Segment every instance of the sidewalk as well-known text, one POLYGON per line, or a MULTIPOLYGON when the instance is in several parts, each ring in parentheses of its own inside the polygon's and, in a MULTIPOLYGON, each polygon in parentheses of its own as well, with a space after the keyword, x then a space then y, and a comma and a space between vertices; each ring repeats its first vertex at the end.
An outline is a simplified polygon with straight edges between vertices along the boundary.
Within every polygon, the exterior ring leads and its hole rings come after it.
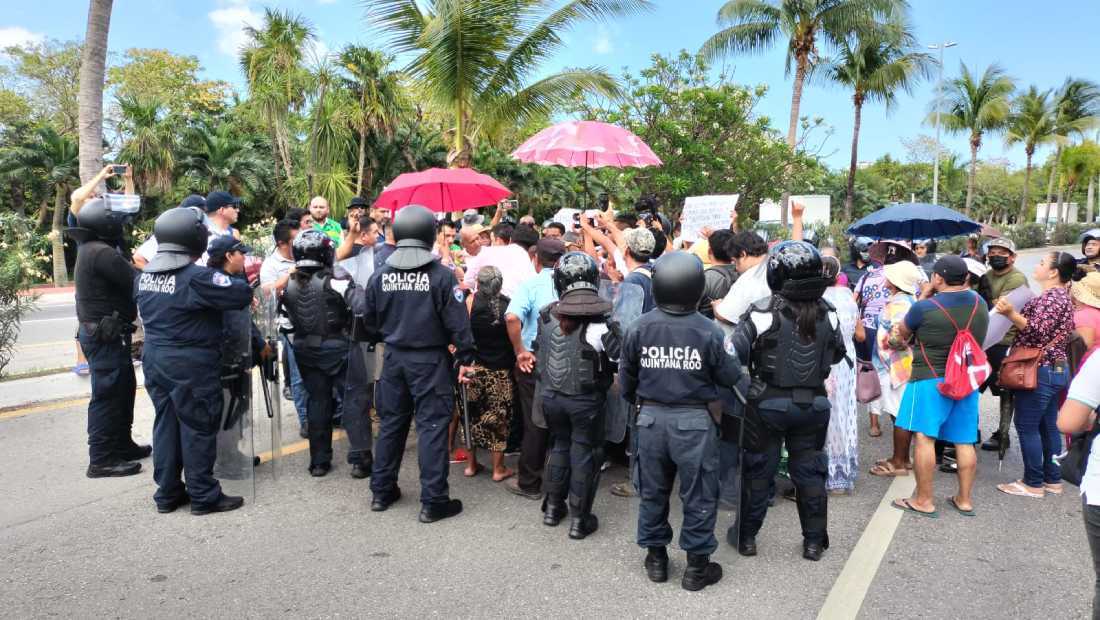
MULTIPOLYGON (((30 406, 41 403, 90 397, 90 377, 80 376, 68 371, 23 379, 17 379, 0 383, 0 411, 30 406)), ((139 366, 135 369, 138 387, 144 384, 143 371, 139 366)))

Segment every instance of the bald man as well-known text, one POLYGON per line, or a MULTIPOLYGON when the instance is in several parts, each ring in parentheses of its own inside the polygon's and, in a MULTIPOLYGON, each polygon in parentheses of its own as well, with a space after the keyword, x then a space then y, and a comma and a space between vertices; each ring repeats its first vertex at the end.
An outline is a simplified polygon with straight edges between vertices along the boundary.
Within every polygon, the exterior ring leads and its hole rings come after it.
POLYGON ((311 218, 310 222, 314 230, 319 230, 332 239, 334 245, 338 246, 342 240, 342 228, 339 222, 329 217, 330 209, 328 201, 322 196, 316 196, 309 202, 309 210, 311 218))

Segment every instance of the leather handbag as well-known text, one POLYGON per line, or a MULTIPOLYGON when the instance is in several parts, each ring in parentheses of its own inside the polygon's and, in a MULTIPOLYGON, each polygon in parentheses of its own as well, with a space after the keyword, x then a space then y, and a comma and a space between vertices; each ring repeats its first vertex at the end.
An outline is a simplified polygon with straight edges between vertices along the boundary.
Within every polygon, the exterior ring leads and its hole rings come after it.
POLYGON ((1003 389, 1020 390, 1033 390, 1037 387, 1038 379, 1038 369, 1041 364, 1043 354, 1047 347, 1039 348, 1013 346, 1001 364, 998 377, 998 383, 1003 389))
POLYGON ((871 402, 881 397, 881 386, 878 373, 870 361, 862 360, 857 360, 856 394, 858 402, 864 404, 871 402))

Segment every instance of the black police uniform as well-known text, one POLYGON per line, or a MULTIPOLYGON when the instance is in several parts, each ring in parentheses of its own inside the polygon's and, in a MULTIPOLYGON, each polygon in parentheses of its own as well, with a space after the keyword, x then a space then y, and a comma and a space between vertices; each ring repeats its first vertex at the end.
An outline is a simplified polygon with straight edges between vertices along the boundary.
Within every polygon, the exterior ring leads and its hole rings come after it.
POLYGON ((598 521, 592 509, 604 456, 606 393, 612 383, 614 368, 605 351, 618 348, 618 344, 604 344, 610 339, 617 338, 616 332, 607 330, 606 321, 612 305, 598 297, 599 267, 590 256, 580 252, 570 252, 560 258, 553 279, 560 299, 540 310, 537 336, 535 341, 542 414, 548 426, 551 444, 544 482, 544 524, 556 526, 567 512, 573 514, 569 537, 581 540, 598 529, 598 521), (563 331, 559 315, 573 322, 573 329, 568 334, 563 331))
MULTIPOLYGON (((345 386, 341 408, 342 423, 348 439, 347 461, 352 467, 351 476, 358 479, 369 477, 373 464, 372 446, 373 440, 370 412, 374 405, 374 382, 376 362, 380 355, 371 341, 370 330, 353 319, 350 329, 350 344, 348 354, 345 386)), ((375 268, 374 248, 367 246, 360 253, 339 263, 335 272, 337 277, 353 280, 357 286, 366 286, 375 268)))
POLYGON ((310 230, 301 232, 294 240, 293 247, 297 271, 288 284, 281 301, 294 328, 292 340, 295 360, 308 394, 307 414, 310 451, 310 474, 323 477, 331 468, 333 420, 337 406, 336 395, 343 393, 346 376, 351 315, 341 294, 332 288, 333 277, 332 262, 334 251, 331 239, 321 231, 310 230))
POLYGON ((372 511, 383 511, 400 497, 397 479, 411 421, 415 418, 421 489, 421 521, 428 522, 458 514, 462 503, 449 499, 447 434, 454 407, 453 362, 447 346, 453 344, 458 362, 464 366, 473 362, 474 345, 464 297, 452 272, 433 258, 430 252, 435 236, 435 220, 431 212, 421 206, 408 206, 399 211, 393 225, 397 246, 384 265, 376 270, 365 289, 350 287, 346 296, 357 319, 376 332, 372 338, 386 343, 382 371, 376 390, 376 407, 382 424, 375 445, 371 485, 373 494, 372 511))
POLYGON ((153 230, 158 239, 158 253, 137 278, 136 298, 147 336, 142 354, 146 389, 155 406, 154 437, 154 479, 159 487, 153 497, 161 511, 170 511, 190 498, 194 515, 234 508, 243 503, 239 498, 226 498, 212 473, 216 457, 216 438, 223 406, 220 376, 224 311, 247 308, 253 296, 248 283, 191 262, 206 249, 208 234, 198 208, 174 208, 159 216, 153 230), (179 479, 182 470, 187 486, 179 479))
POLYGON ((769 256, 768 281, 775 294, 753 304, 739 323, 731 340, 738 357, 749 360, 752 379, 744 438, 745 457, 740 505, 736 522, 728 537, 744 556, 756 554, 755 539, 767 512, 771 484, 778 470, 781 443, 785 442, 789 455, 789 472, 797 490, 798 512, 802 526, 805 557, 816 560, 828 545, 826 480, 828 459, 823 451, 830 415, 830 407, 824 384, 832 365, 845 359, 845 347, 834 308, 820 297, 826 287, 821 274, 821 260, 815 248, 803 242, 784 242, 769 256), (817 306, 813 340, 805 340, 800 334, 790 296, 817 306))
POLYGON ((709 564, 709 555, 718 547, 714 533, 719 492, 719 463, 718 424, 711 411, 719 402, 719 385, 734 385, 742 374, 736 357, 725 350, 721 328, 695 311, 704 286, 702 263, 695 257, 681 251, 662 257, 655 265, 654 286, 657 308, 638 319, 625 333, 619 369, 623 396, 640 407, 636 420, 637 448, 635 479, 640 498, 637 543, 651 551, 646 564, 651 580, 662 581, 668 576, 665 547, 672 540, 672 529, 668 522, 669 499, 677 473, 684 514, 679 546, 688 553, 689 571, 685 572, 683 587, 695 590, 721 579, 721 568, 716 564, 709 564), (651 562, 664 567, 654 572, 651 562))
POLYGON ((117 244, 123 233, 123 217, 110 211, 103 199, 94 199, 86 204, 77 219, 78 226, 68 230, 69 235, 81 242, 74 271, 76 308, 79 323, 78 340, 89 365, 92 392, 88 407, 87 427, 89 452, 88 477, 126 475, 140 472, 140 464, 127 462, 148 456, 150 448, 135 444, 131 436, 136 385, 136 380, 130 353, 132 327, 137 311, 133 296, 135 269, 119 251, 117 244))

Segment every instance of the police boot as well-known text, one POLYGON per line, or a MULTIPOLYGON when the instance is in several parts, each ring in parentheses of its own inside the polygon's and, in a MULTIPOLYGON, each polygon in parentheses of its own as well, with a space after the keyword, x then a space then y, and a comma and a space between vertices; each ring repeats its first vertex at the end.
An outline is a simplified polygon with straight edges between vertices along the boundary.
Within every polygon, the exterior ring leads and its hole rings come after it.
POLYGON ((422 523, 432 523, 444 519, 458 515, 462 512, 462 504, 460 500, 456 499, 450 499, 444 502, 440 503, 425 504, 422 509, 419 515, 419 521, 422 523))
POLYGON ((198 516, 207 515, 213 513, 226 512, 238 509, 243 506, 244 502, 243 498, 238 496, 229 496, 223 494, 215 503, 207 505, 199 505, 192 502, 191 509, 191 514, 198 516))
POLYGON ((99 465, 89 465, 86 472, 87 478, 118 477, 134 475, 140 473, 142 467, 140 463, 121 460, 99 465))
POLYGON ((371 502, 370 510, 376 512, 381 512, 386 510, 394 503, 399 500, 402 494, 400 488, 395 486, 391 492, 387 494, 375 494, 371 502))
POLYGON ((668 577, 668 565, 669 561, 666 546, 649 547, 644 561, 644 565, 647 576, 652 582, 659 583, 663 583, 667 581, 668 577))
POLYGON ((757 544, 754 536, 743 535, 737 546, 739 554, 746 557, 757 556, 757 544))
POLYGON ((353 465, 350 474, 352 478, 359 479, 364 479, 370 476, 371 474, 373 463, 372 452, 366 452, 362 462, 353 465))
POLYGON ((572 519, 570 529, 568 533, 569 538, 576 540, 581 540, 598 530, 598 518, 592 514, 586 514, 581 516, 576 516, 572 519))
POLYGON ((824 539, 822 542, 804 542, 803 558, 812 561, 819 561, 821 558, 825 550, 829 548, 829 541, 827 533, 824 539))
POLYGON ((152 452, 152 447, 147 444, 137 444, 131 440, 125 442, 123 447, 116 453, 121 460, 133 461, 141 460, 150 456, 152 452))
POLYGON ((700 555, 687 553, 687 565, 682 580, 682 588, 691 591, 697 591, 720 581, 724 573, 720 565, 710 561, 709 553, 700 555))
POLYGON ((544 525, 553 527, 558 525, 563 518, 568 515, 568 509, 565 502, 559 498, 552 497, 548 495, 544 499, 542 508, 544 513, 543 520, 544 525))

